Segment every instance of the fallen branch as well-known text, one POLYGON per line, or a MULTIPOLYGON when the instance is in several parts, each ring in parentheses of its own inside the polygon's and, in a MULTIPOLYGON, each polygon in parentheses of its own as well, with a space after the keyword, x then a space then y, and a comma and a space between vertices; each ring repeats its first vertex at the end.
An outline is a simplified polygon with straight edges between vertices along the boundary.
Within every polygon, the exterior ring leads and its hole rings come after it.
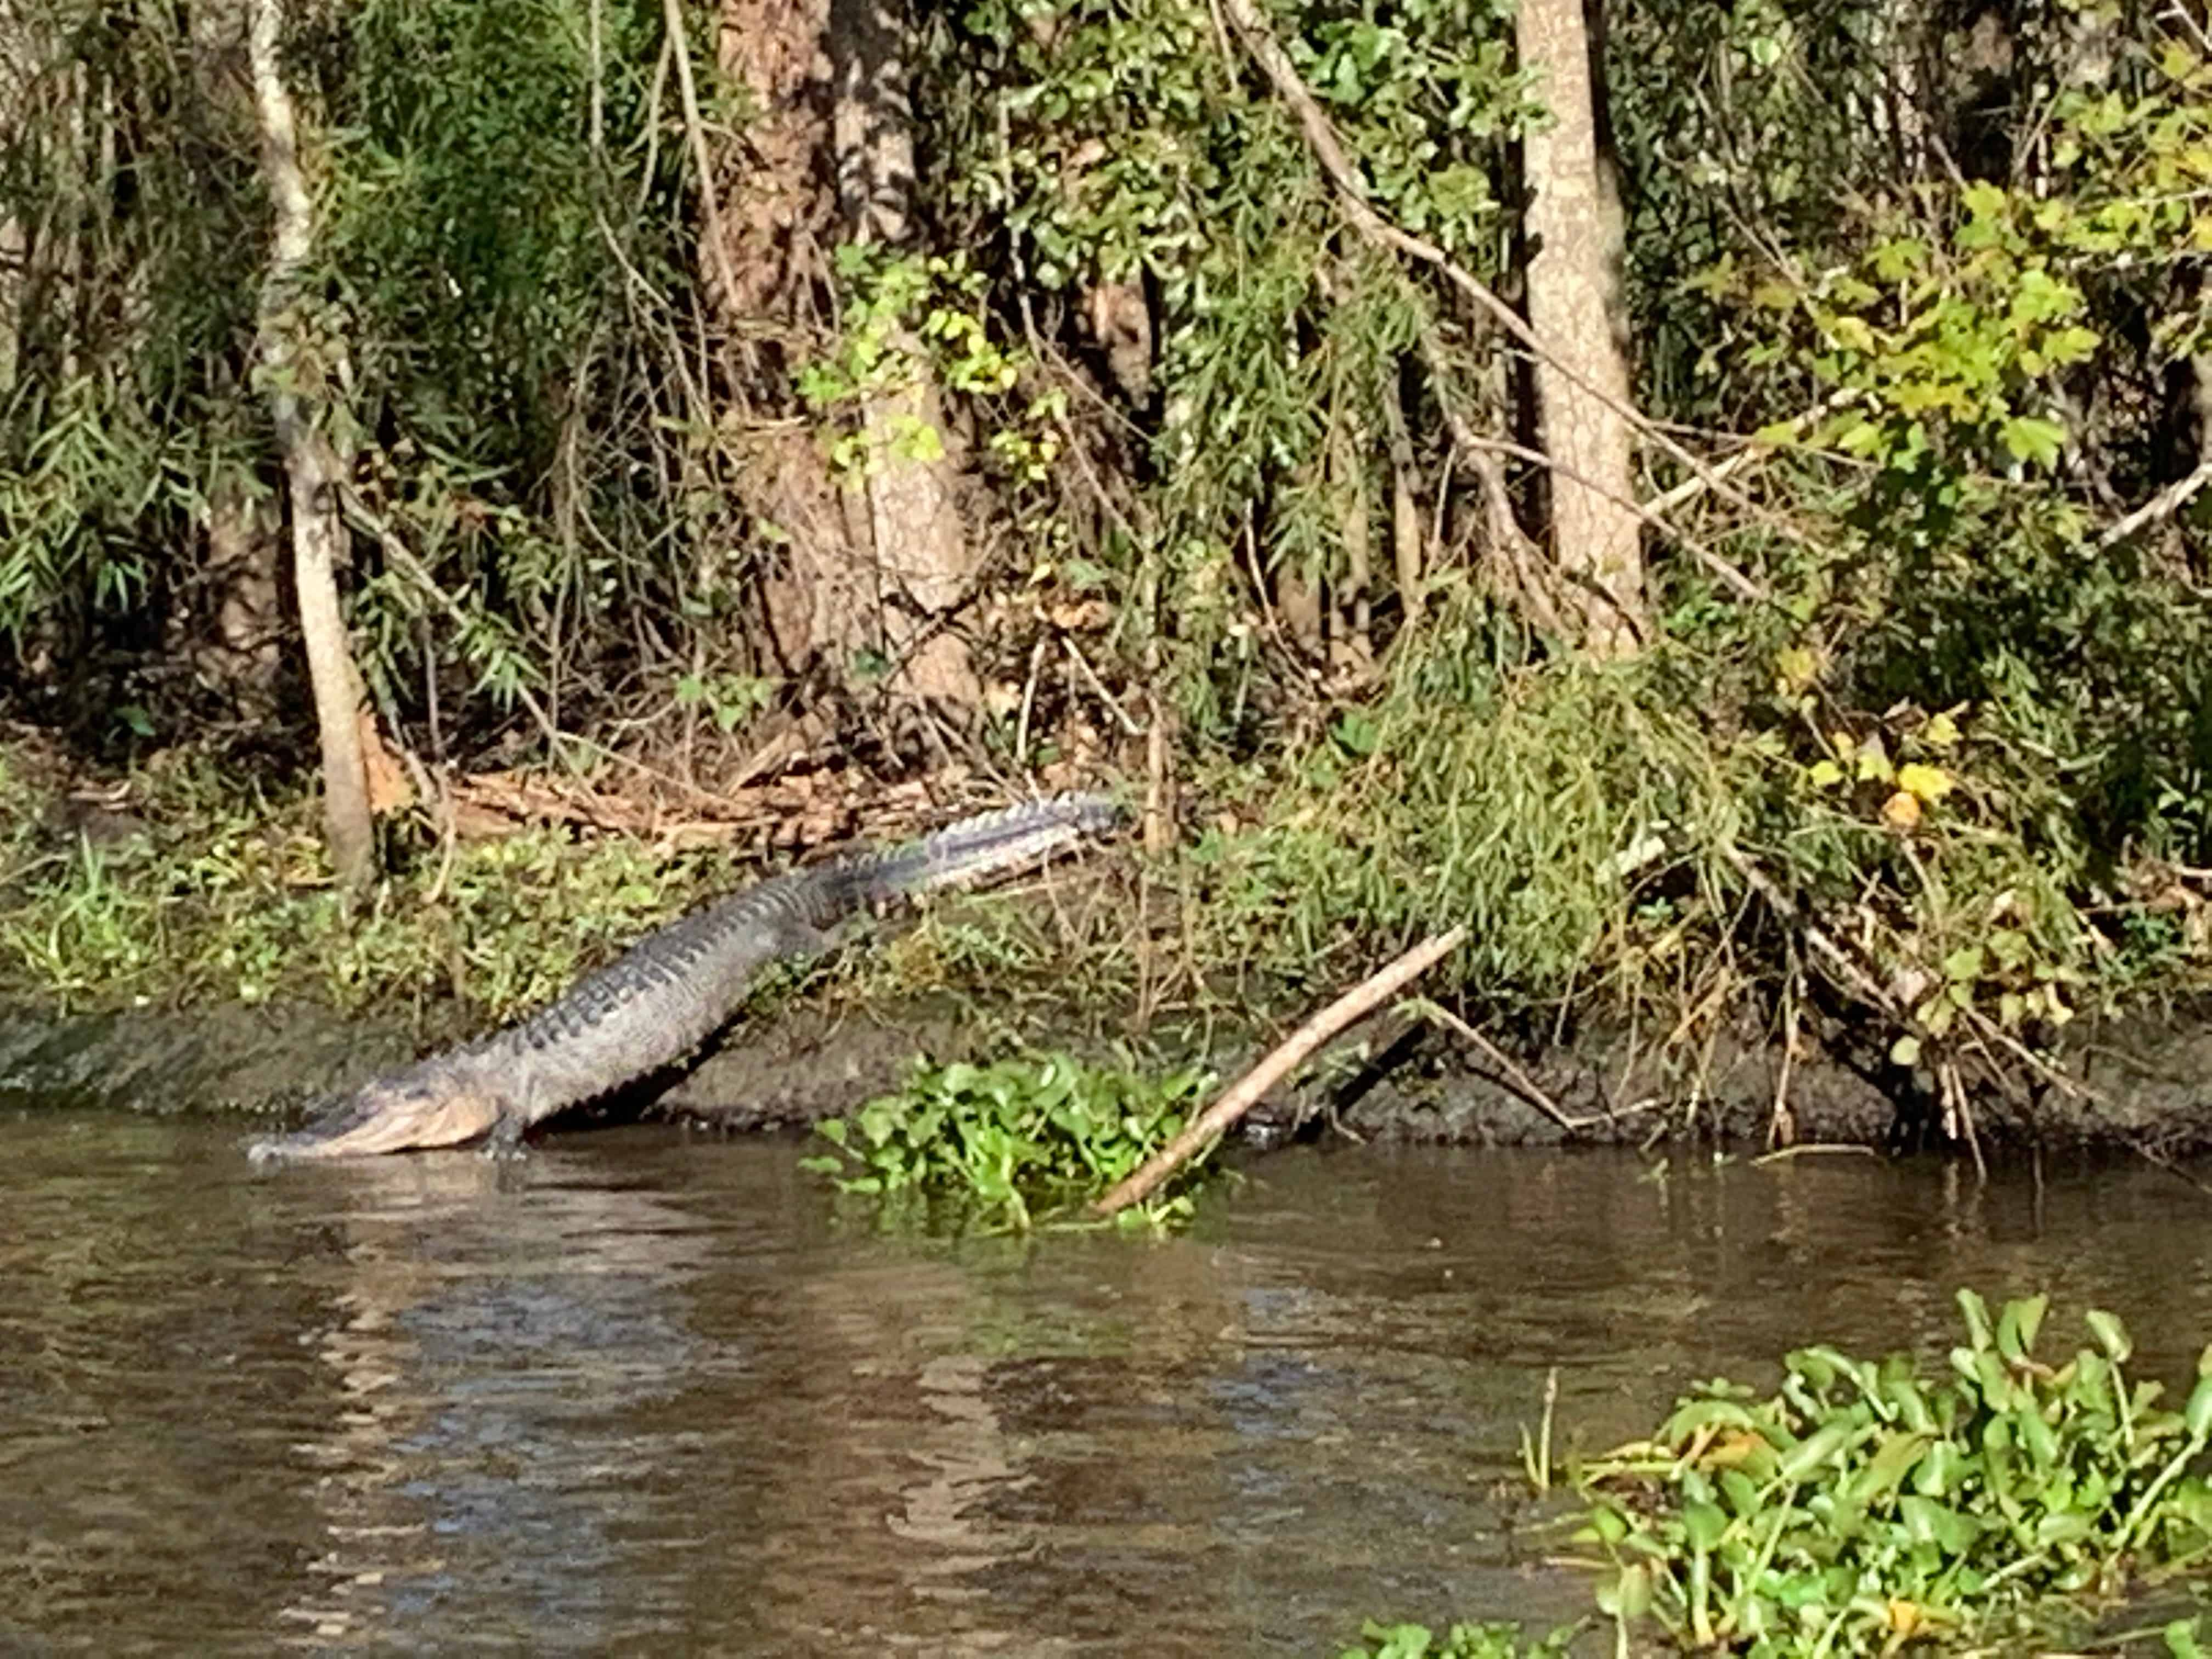
POLYGON ((1552 1118, 1565 1133, 1575 1133, 1605 1121, 1604 1117, 1583 1119, 1573 1118, 1509 1055, 1469 1023, 1428 999, 1416 999, 1408 1011, 1446 1027, 1475 1047, 1501 1071, 1516 1093, 1552 1118))
POLYGON ((1211 1144, 1323 1043, 1395 996, 1462 943, 1468 931, 1462 925, 1413 949, 1316 1013, 1226 1091, 1166 1146, 1094 1204, 1095 1212, 1109 1216, 1143 1200, 1176 1169, 1211 1144))

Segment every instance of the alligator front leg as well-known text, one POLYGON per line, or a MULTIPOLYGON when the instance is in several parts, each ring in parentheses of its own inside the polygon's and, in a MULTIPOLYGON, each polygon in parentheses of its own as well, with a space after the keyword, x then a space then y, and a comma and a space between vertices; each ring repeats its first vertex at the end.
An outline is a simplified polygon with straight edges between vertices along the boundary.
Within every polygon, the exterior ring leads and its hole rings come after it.
POLYGON ((501 1162, 518 1160, 526 1156, 524 1139, 530 1121, 522 1112, 509 1109, 501 1111, 483 1143, 483 1156, 488 1160, 501 1162))

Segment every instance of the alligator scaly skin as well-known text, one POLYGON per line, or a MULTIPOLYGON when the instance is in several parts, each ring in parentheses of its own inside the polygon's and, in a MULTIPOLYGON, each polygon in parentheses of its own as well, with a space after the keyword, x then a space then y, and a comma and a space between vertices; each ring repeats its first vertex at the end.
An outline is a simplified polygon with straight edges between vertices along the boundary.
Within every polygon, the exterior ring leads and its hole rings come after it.
POLYGON ((1068 793, 962 821, 904 848, 775 877, 667 925, 524 1021, 367 1084, 299 1132, 255 1141, 248 1153, 254 1161, 350 1157, 451 1146, 490 1135, 495 1146, 513 1146, 526 1128, 568 1106, 590 1101, 679 1060, 729 1019, 760 967, 828 948, 833 927, 877 902, 974 880, 1032 863, 1115 823, 1120 810, 1102 797, 1068 793))

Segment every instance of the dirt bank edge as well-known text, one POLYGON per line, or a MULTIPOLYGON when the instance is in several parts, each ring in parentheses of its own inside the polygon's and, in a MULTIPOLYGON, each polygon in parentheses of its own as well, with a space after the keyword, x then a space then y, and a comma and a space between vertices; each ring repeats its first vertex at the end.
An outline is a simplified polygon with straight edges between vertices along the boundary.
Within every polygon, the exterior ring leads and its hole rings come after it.
MULTIPOLYGON (((1718 1036, 1692 1056, 1656 1054, 1626 1030, 1586 1030, 1563 1044, 1516 1055, 1518 1077, 1445 1033, 1382 1017, 1350 1034, 1302 1087, 1264 1105, 1251 1121, 1263 1136, 1343 1131, 1365 1139, 1480 1145, 1620 1144, 1695 1137, 1766 1140, 1780 1101, 1794 1139, 1908 1149, 1943 1144, 1942 1115, 1928 1077, 1890 1064, 1877 1045, 1802 1047, 1784 1076, 1780 1045, 1753 1036, 1718 1036)), ((51 1109, 69 1105, 297 1117, 317 1100, 409 1058, 415 1047, 405 1022, 350 1019, 311 1004, 174 1010, 151 1007, 88 1016, 0 1009, 0 1109, 51 1109)), ((599 1115, 674 1118, 732 1131, 800 1127, 845 1110, 891 1085, 915 1058, 986 1058, 1006 1051, 1007 1040, 946 1000, 915 1000, 854 1012, 797 1005, 733 1027, 695 1064, 598 1108, 599 1115)), ((2169 1155, 2212 1146, 2212 1006, 2112 1024, 2084 1021, 2068 1037, 2064 1086, 2050 1078, 1980 1100, 1975 1129, 1985 1142, 2124 1146, 2169 1155)), ((1211 1033, 1152 1032, 1139 1048, 1148 1064, 1194 1060, 1230 1078, 1259 1052, 1255 1038, 1211 1033)), ((1108 1058, 1109 1043, 1069 1044, 1091 1058, 1108 1058)))

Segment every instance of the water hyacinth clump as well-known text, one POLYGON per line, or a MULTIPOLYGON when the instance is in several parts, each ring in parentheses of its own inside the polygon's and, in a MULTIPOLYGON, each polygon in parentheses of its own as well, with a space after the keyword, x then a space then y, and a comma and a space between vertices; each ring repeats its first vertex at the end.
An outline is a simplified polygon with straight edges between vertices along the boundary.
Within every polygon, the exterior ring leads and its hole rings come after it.
POLYGON ((2109 1596, 2144 1575, 2179 1571, 2212 1550, 2212 1493, 2200 1464, 2212 1432, 2212 1347, 2179 1411, 2165 1407, 2161 1384, 2128 1376, 2131 1339, 2116 1317, 2094 1311, 2085 1320, 2093 1341, 2057 1366, 2033 1354, 2047 1298, 2011 1302, 1993 1322, 1978 1294, 1960 1291, 1966 1340, 1950 1350, 1948 1376, 1929 1378, 1906 1356, 1869 1362, 1819 1346, 1790 1354, 1780 1389, 1768 1398, 1721 1380, 1695 1389, 1650 1440, 1626 1446, 1579 1470, 1577 1485, 1591 1506, 1579 1540, 1601 1547, 1613 1569, 1598 1600, 1622 1632, 1647 1619, 1680 1646, 1740 1652, 1762 1659, 1889 1651, 1910 1641, 1992 1635, 2048 1599, 2109 1596))
MULTIPOLYGON (((868 1103, 851 1115, 817 1126, 836 1152, 804 1160, 803 1166, 829 1176, 842 1193, 877 1200, 879 1217, 933 1229, 1024 1231, 1044 1218, 1067 1215, 1101 1196, 1179 1133, 1212 1085, 1212 1075, 1192 1068, 1160 1075, 1086 1064, 1063 1054, 977 1064, 917 1065, 899 1091, 868 1103)), ((1150 1200, 1118 1213, 1120 1224, 1162 1227, 1188 1219, 1206 1161, 1203 1155, 1183 1165, 1150 1200)))
POLYGON ((1571 1626, 1535 1638, 1526 1635, 1519 1626, 1505 1622, 1459 1623, 1440 1636, 1419 1624, 1370 1622, 1364 1627, 1362 1645, 1345 1650, 1338 1659, 1565 1659, 1578 1629, 1571 1626))

